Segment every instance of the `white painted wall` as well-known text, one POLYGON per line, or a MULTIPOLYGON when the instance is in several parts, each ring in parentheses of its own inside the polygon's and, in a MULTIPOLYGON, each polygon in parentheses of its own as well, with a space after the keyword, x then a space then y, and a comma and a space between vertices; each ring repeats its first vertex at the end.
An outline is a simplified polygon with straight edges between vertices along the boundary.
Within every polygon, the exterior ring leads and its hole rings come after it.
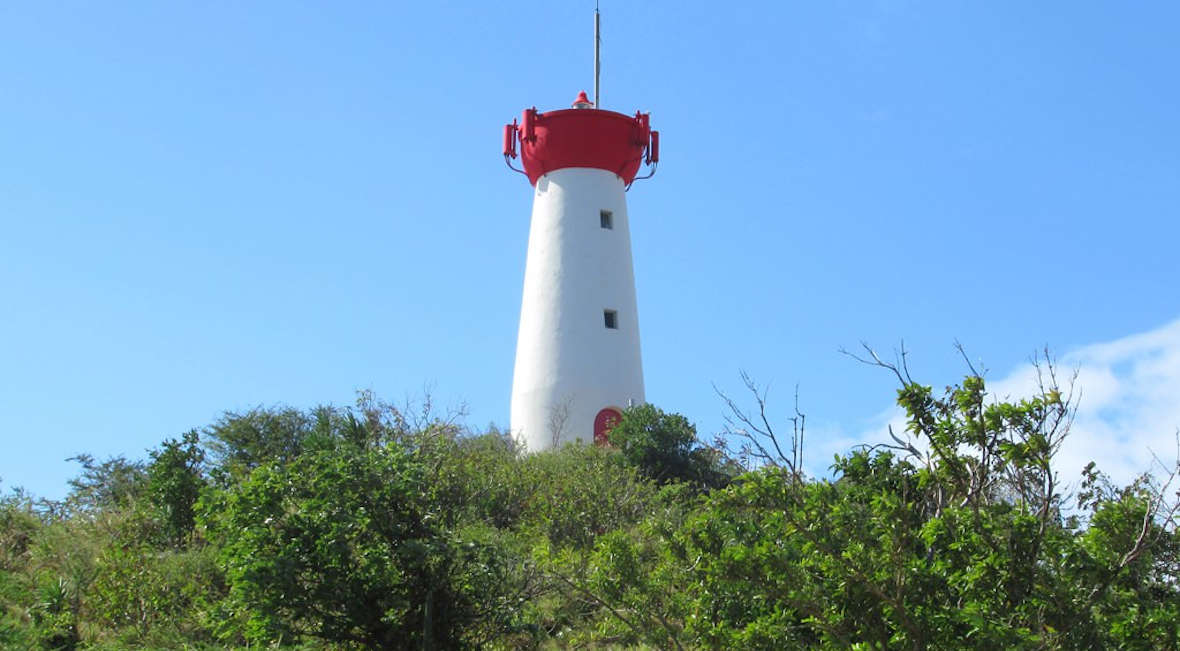
POLYGON ((594 418, 603 407, 624 408, 645 401, 635 286, 623 180, 612 172, 588 168, 568 168, 549 173, 537 180, 531 221, 511 404, 511 431, 531 451, 540 451, 574 439, 592 443, 594 418), (618 330, 605 328, 603 310, 617 310, 618 330), (600 210, 610 210, 613 215, 613 230, 600 227, 600 210))

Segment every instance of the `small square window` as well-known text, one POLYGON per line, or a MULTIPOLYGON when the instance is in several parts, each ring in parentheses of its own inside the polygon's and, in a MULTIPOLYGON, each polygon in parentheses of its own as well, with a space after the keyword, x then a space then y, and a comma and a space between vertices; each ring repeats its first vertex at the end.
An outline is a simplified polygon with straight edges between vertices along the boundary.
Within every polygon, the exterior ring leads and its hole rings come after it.
POLYGON ((600 224, 603 229, 613 229, 613 212, 606 210, 600 210, 600 224))
POLYGON ((618 329, 617 311, 608 309, 604 311, 604 317, 605 327, 609 329, 618 329))

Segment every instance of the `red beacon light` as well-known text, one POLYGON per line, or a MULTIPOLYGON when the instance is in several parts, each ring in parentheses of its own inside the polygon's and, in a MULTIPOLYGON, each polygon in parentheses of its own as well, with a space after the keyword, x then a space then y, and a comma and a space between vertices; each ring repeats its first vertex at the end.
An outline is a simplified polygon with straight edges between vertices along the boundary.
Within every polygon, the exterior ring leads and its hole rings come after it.
POLYGON ((579 92, 579 93, 572 105, 573 108, 580 109, 595 108, 594 103, 589 100, 589 99, 585 90, 579 92))
POLYGON ((596 108, 582 90, 573 103, 573 108, 542 113, 533 108, 524 111, 520 120, 504 126, 502 153, 509 168, 525 174, 534 185, 541 176, 559 169, 575 167, 597 168, 612 172, 619 176, 628 188, 634 180, 649 178, 654 175, 659 159, 659 133, 650 129, 650 114, 637 112, 632 116, 596 108), (510 161, 520 156, 523 169, 514 168, 510 161), (642 176, 636 176, 645 164, 649 172, 642 176))

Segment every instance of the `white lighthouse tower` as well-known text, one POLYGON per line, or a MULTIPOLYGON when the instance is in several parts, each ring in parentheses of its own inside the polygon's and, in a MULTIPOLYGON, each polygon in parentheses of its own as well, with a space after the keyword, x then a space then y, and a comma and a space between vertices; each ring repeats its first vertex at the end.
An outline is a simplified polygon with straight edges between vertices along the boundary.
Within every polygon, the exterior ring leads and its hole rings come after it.
POLYGON ((511 400, 511 432, 531 451, 544 450, 572 440, 602 443, 624 408, 644 402, 644 391, 637 306, 625 193, 645 163, 653 174, 659 153, 659 134, 650 129, 648 113, 629 115, 598 109, 582 91, 570 109, 540 113, 534 108, 525 110, 521 120, 505 127, 503 148, 506 160, 520 156, 524 173, 535 187, 511 400))

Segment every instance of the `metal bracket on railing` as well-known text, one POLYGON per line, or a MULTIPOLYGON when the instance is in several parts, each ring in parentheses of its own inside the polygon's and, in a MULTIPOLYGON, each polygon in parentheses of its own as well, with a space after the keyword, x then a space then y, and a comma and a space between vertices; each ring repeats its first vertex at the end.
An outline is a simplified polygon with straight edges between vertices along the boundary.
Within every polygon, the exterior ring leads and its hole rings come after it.
POLYGON ((522 174, 527 176, 527 174, 524 170, 519 168, 513 167, 509 161, 509 156, 505 155, 504 159, 507 166, 511 170, 522 174))
POLYGON ((631 183, 626 186, 628 190, 634 181, 647 179, 653 177, 657 169, 659 160, 659 131, 650 131, 649 140, 645 148, 643 156, 644 163, 650 168, 649 173, 643 176, 638 176, 633 179, 631 183))
POLYGON ((517 141, 519 133, 517 121, 515 119, 512 124, 505 125, 503 135, 503 154, 506 165, 512 170, 527 176, 527 173, 522 169, 515 168, 511 165, 510 158, 517 158, 517 141))

